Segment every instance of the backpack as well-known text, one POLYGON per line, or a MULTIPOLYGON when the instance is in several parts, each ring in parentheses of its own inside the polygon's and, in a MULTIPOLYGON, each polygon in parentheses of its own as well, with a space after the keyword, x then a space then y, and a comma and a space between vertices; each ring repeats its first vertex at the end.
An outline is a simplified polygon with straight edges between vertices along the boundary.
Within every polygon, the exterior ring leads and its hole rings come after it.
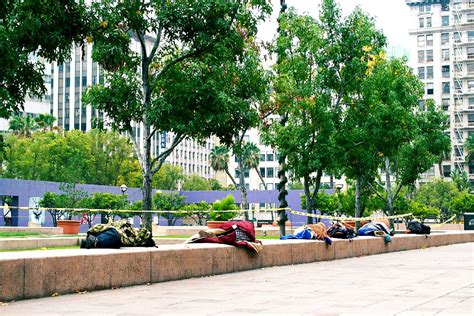
POLYGON ((431 231, 431 227, 428 226, 421 223, 417 221, 410 221, 407 226, 407 233, 410 234, 430 234, 431 231))
POLYGON ((355 237, 356 237, 355 234, 354 230, 350 228, 346 228, 343 224, 337 222, 332 224, 331 224, 327 230, 327 233, 330 237, 344 239, 351 239, 355 237))

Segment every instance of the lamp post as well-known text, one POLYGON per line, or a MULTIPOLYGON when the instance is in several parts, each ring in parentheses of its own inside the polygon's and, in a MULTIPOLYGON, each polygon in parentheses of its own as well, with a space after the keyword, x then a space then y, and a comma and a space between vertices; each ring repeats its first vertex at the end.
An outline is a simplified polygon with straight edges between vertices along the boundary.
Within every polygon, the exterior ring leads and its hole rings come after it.
POLYGON ((128 188, 125 184, 122 184, 120 187, 120 189, 122 193, 122 210, 124 207, 124 195, 128 188))

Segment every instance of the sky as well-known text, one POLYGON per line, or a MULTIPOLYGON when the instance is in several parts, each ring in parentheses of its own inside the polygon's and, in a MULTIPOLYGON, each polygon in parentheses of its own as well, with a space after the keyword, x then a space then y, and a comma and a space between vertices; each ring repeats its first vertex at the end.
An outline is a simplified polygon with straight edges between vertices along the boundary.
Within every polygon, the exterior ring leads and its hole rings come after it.
MULTIPOLYGON (((335 0, 340 4, 344 16, 348 15, 356 6, 360 6, 363 10, 376 19, 376 24, 378 28, 382 30, 387 37, 389 45, 394 46, 399 46, 409 51, 408 21, 410 12, 409 7, 405 4, 405 0, 335 0)), ((280 0, 272 0, 273 8, 273 13, 269 21, 263 24, 259 28, 259 33, 258 37, 266 41, 273 39, 276 33, 277 25, 276 20, 279 12, 280 0)), ((299 13, 307 13, 315 17, 318 16, 321 0, 286 0, 287 5, 296 8, 299 13)))

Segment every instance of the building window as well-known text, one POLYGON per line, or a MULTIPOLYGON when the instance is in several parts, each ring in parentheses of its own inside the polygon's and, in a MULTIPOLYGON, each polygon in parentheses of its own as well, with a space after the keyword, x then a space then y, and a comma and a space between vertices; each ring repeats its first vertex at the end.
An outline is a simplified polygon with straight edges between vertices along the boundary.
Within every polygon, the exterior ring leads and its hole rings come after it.
POLYGON ((425 35, 418 35, 417 39, 418 47, 424 47, 425 45, 425 35))
POLYGON ((474 31, 469 31, 467 32, 468 38, 468 42, 474 42, 474 31))
POLYGON ((455 149, 455 156, 458 157, 462 157, 463 156, 459 148, 457 146, 455 149))
POLYGON ((272 153, 267 153, 267 161, 274 161, 274 154, 272 153))
POLYGON ((433 83, 430 83, 426 84, 426 93, 429 95, 433 95, 434 93, 434 87, 433 83))
POLYGON ((274 176, 274 168, 267 168, 267 178, 273 178, 274 176))
POLYGON ((433 34, 429 34, 427 35, 426 36, 426 46, 433 46, 433 34))
POLYGON ((433 60, 433 50, 427 50, 426 53, 426 61, 428 62, 432 62, 433 60))
POLYGON ((453 34, 454 42, 457 43, 461 43, 461 34, 460 32, 456 32, 454 33, 453 34))
POLYGON ((418 63, 424 63, 425 61, 425 53, 422 49, 422 51, 418 51, 418 63))
POLYGON ((456 92, 461 93, 462 93, 463 85, 461 81, 457 80, 455 80, 454 83, 454 88, 456 92))
POLYGON ((450 100, 449 98, 446 98, 442 99, 442 108, 444 111, 448 111, 449 109, 450 100))
POLYGON ((467 22, 470 23, 474 22, 474 13, 467 13, 467 22))
POLYGON ((449 49, 442 49, 441 54, 442 52, 441 56, 442 54, 442 61, 448 61, 450 60, 449 49))
POLYGON ((427 69, 426 74, 426 78, 428 79, 432 79, 433 77, 433 66, 428 66, 427 69))
POLYGON ((474 63, 469 63, 468 62, 467 67, 468 74, 473 74, 474 72, 474 63))
POLYGON ((431 12, 431 5, 420 5, 419 8, 419 13, 427 13, 431 12))
POLYGON ((441 6, 441 10, 445 12, 446 12, 450 10, 449 5, 449 3, 442 3, 441 6))
POLYGON ((469 107, 474 107, 474 97, 469 97, 468 99, 468 103, 469 107))
POLYGON ((474 92, 474 80, 468 80, 467 83, 469 92, 474 92))
POLYGON ((474 114, 468 114, 468 124, 469 126, 473 126, 474 124, 474 114))
POLYGON ((445 94, 449 94, 450 92, 450 83, 448 82, 443 82, 442 85, 442 93, 445 94))
POLYGON ((451 165, 443 165, 443 176, 446 177, 450 177, 451 173, 451 165))
POLYGON ((444 45, 449 44, 449 33, 441 33, 441 45, 444 45))
POLYGON ((267 169, 261 167, 259 170, 260 172, 261 177, 265 178, 266 176, 265 170, 267 169))
POLYGON ((449 16, 442 16, 442 26, 449 26, 449 16))
POLYGON ((418 78, 421 79, 425 79, 425 67, 418 67, 418 78))
POLYGON ((419 100, 419 109, 420 111, 424 111, 425 109, 425 101, 423 100, 419 100))
POLYGON ((266 155, 261 153, 260 156, 260 161, 265 161, 265 159, 266 155))
POLYGON ((449 78, 450 76, 450 66, 448 65, 443 65, 442 68, 442 77, 445 78, 449 78))
POLYGON ((470 59, 474 59, 474 47, 468 47, 467 50, 467 58, 470 59))
POLYGON ((424 18, 419 18, 419 28, 424 28, 424 18))
POLYGON ((432 28, 432 19, 431 17, 427 17, 426 20, 426 27, 430 28, 431 26, 432 28))

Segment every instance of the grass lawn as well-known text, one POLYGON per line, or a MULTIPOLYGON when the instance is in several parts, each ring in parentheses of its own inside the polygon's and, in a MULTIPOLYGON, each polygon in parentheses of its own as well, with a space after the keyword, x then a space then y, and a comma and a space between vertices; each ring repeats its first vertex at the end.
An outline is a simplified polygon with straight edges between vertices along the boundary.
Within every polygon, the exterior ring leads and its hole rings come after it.
POLYGON ((59 237, 79 237, 82 235, 67 235, 69 234, 63 235, 65 234, 59 235, 50 235, 41 233, 29 232, 0 232, 0 238, 38 238, 59 237))
POLYGON ((42 250, 53 250, 72 249, 78 249, 81 247, 77 246, 62 246, 60 247, 47 247, 28 249, 0 249, 0 253, 3 252, 19 252, 37 250, 41 251, 42 250))

